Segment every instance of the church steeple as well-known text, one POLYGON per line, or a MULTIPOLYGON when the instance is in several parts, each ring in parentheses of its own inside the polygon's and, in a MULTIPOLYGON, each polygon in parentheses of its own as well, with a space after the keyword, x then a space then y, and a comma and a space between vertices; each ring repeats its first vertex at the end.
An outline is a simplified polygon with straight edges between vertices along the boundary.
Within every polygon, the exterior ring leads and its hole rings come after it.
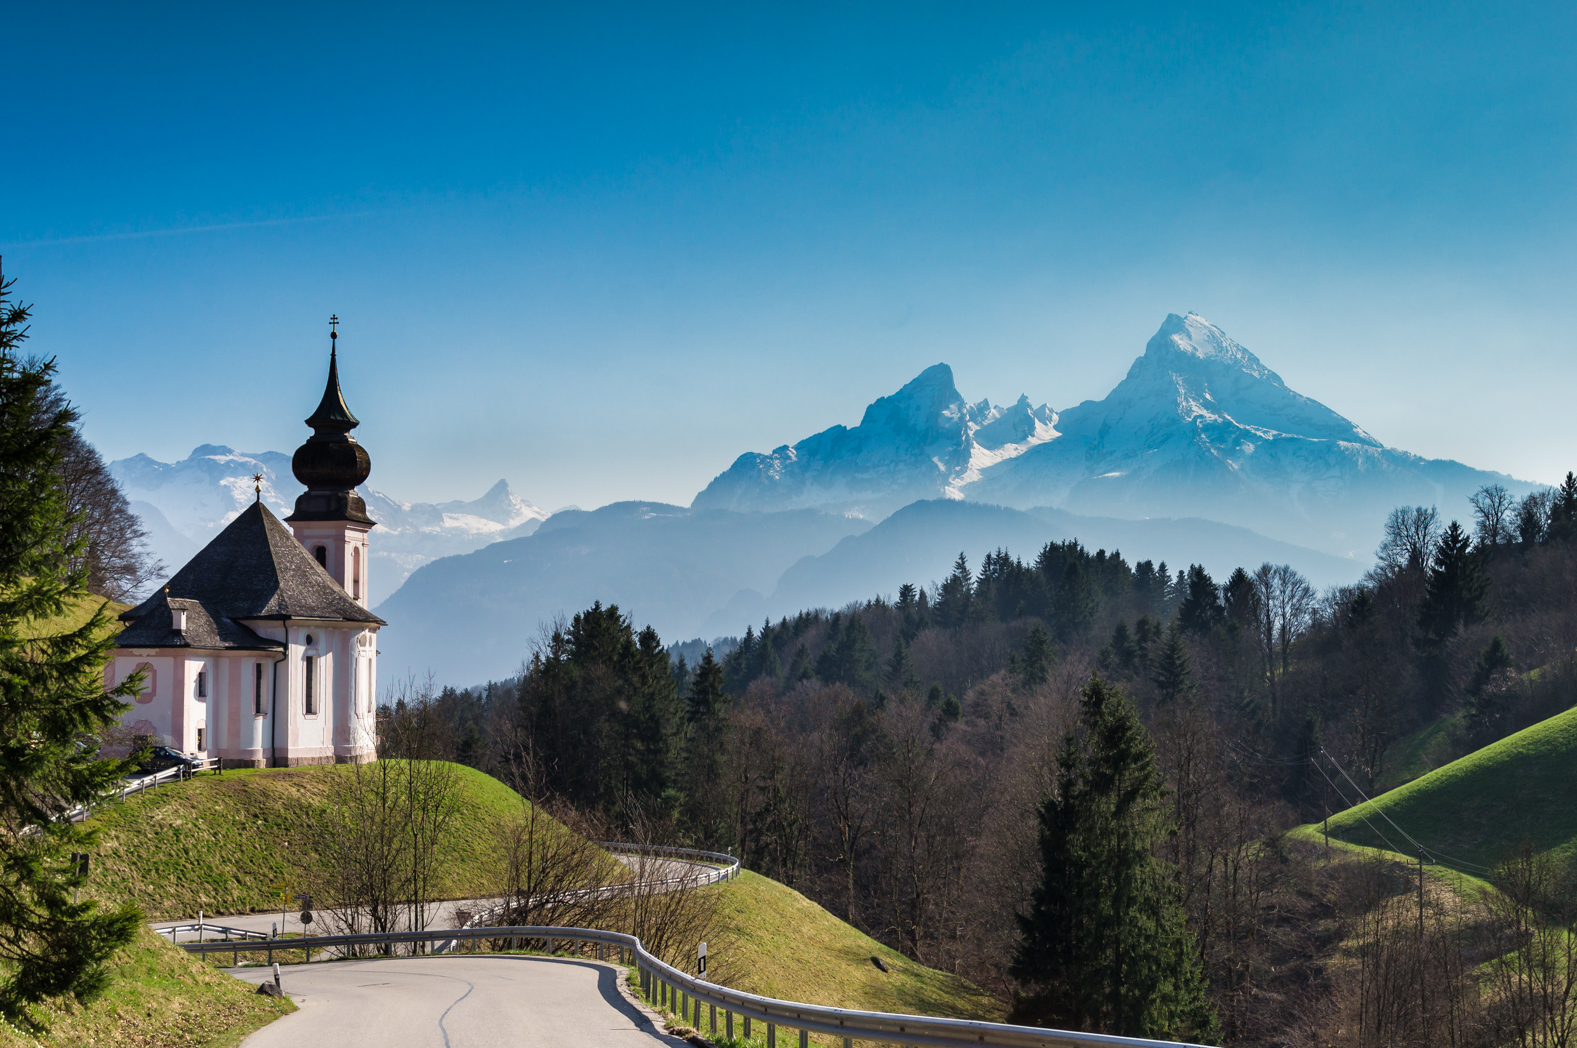
POLYGON ((331 318, 331 358, 325 391, 317 409, 306 421, 314 433, 294 454, 292 464, 293 475, 309 489, 296 499, 295 511, 287 520, 293 523, 309 521, 346 521, 372 526, 362 498, 354 490, 370 476, 370 456, 349 432, 360 424, 346 404, 340 385, 337 368, 337 316, 331 318))
POLYGON ((346 433, 360 424, 351 412, 345 402, 340 386, 337 371, 337 330, 338 318, 331 315, 331 359, 325 392, 316 410, 305 422, 318 434, 325 430, 346 433))

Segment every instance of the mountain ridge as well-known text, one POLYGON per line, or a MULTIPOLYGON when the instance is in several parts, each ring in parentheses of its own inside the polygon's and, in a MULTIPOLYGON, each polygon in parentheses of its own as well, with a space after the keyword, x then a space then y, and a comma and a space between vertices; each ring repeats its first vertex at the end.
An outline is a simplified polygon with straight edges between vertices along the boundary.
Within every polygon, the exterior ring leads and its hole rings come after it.
POLYGON ((1120 382, 1104 397, 1065 409, 1033 408, 1026 394, 1009 410, 970 404, 957 392, 949 366, 935 364, 890 397, 878 398, 853 430, 838 426, 767 454, 745 453, 697 495, 693 505, 740 509, 815 508, 878 518, 921 498, 951 497, 1025 510, 1048 505, 1084 516, 1133 519, 1195 517, 1246 528, 1271 538, 1338 556, 1365 556, 1376 547, 1386 513, 1397 504, 1446 505, 1494 482, 1520 493, 1535 486, 1498 473, 1387 447, 1350 419, 1289 387, 1260 358, 1198 314, 1168 314, 1120 382), (928 445, 882 439, 893 431, 891 402, 917 405, 927 393, 933 417, 955 424, 930 426, 928 445), (1015 412, 1010 438, 992 447, 991 427, 1015 412))

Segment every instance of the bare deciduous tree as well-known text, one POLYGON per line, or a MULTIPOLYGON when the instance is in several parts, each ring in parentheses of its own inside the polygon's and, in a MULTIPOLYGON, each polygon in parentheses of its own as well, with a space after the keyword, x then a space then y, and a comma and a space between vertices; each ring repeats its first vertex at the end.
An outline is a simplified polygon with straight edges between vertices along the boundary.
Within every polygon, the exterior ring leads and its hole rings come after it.
POLYGON ((1502 484, 1484 485, 1468 499, 1474 510, 1476 540, 1481 547, 1492 550, 1500 545, 1510 541, 1517 529, 1516 519, 1517 503, 1511 494, 1502 484))
POLYGON ((1394 572, 1409 570, 1423 572, 1429 569, 1441 529, 1438 512, 1435 507, 1400 506, 1392 510, 1384 526, 1384 537, 1377 551, 1377 560, 1394 572))

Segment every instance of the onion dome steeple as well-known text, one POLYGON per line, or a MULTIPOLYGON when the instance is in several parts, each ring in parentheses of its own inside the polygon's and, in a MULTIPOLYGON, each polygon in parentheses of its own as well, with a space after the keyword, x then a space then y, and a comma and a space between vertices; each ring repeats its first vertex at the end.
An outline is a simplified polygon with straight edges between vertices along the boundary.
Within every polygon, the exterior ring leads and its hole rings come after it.
POLYGON ((347 520, 372 525, 363 500, 354 489, 370 476, 370 456, 349 432, 360 424, 346 404, 340 386, 337 371, 337 316, 331 319, 331 358, 325 391, 317 408, 305 422, 315 432, 293 455, 292 468, 295 478, 309 489, 296 500, 295 511, 287 520, 294 522, 347 520))

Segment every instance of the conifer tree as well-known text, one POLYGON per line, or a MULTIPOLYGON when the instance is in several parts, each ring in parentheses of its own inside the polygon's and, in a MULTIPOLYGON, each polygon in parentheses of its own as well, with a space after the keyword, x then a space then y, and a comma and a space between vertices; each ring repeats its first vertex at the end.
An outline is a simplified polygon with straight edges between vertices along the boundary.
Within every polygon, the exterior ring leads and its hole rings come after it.
POLYGON ((1425 598, 1421 606, 1419 624, 1426 638, 1438 644, 1452 637, 1460 626, 1481 622, 1487 613, 1488 580, 1484 575, 1480 558, 1473 549, 1470 536, 1453 520, 1436 544, 1432 567, 1429 571, 1425 598))
POLYGON ((895 638, 893 650, 886 667, 887 680, 894 689, 912 691, 918 688, 920 682, 914 671, 912 658, 909 654, 908 647, 901 633, 895 638))
POLYGON ((937 625, 943 628, 959 628, 971 620, 973 605, 973 576, 964 553, 960 552, 951 573, 940 587, 934 609, 934 616, 937 625))
POLYGON ((1194 687, 1192 665, 1178 621, 1174 620, 1159 648, 1150 658, 1151 681, 1156 687, 1160 702, 1165 704, 1190 695, 1194 687))
POLYGON ((1026 638, 1024 646, 1016 661, 1016 671, 1022 686, 1027 689, 1038 687, 1045 683, 1054 658, 1050 638, 1044 628, 1037 624, 1031 630, 1026 638))
POLYGON ((1178 614, 1182 630, 1190 634, 1205 635, 1225 621, 1225 613, 1220 597, 1219 589, 1202 565, 1194 564, 1188 570, 1178 614))
POLYGON ((76 629, 49 625, 71 607, 90 599, 82 537, 72 540, 75 521, 68 511, 60 473, 62 447, 75 415, 65 404, 41 411, 55 368, 52 361, 21 360, 18 349, 27 336, 28 308, 10 300, 11 283, 0 277, 0 825, 0 1010, 20 1019, 27 1005, 47 997, 69 995, 85 1001, 101 991, 109 979, 105 964, 114 950, 131 941, 142 916, 131 903, 106 913, 94 902, 72 902, 73 891, 83 883, 70 853, 90 851, 95 833, 68 819, 68 810, 106 793, 126 769, 122 762, 99 759, 93 734, 114 723, 142 682, 136 676, 106 694, 102 677, 115 640, 103 605, 76 629))
POLYGON ((1042 878, 1032 895, 1030 912, 1019 916, 1021 939, 1010 972, 1027 991, 1016 1000, 1013 1021, 1129 1036, 1208 1038, 1217 1022, 1205 995, 1205 983, 1168 864, 1154 855, 1154 846, 1169 832, 1162 780, 1149 737, 1123 694, 1096 676, 1084 690, 1080 710, 1080 731, 1067 734, 1059 751, 1056 790, 1039 808, 1042 878))

